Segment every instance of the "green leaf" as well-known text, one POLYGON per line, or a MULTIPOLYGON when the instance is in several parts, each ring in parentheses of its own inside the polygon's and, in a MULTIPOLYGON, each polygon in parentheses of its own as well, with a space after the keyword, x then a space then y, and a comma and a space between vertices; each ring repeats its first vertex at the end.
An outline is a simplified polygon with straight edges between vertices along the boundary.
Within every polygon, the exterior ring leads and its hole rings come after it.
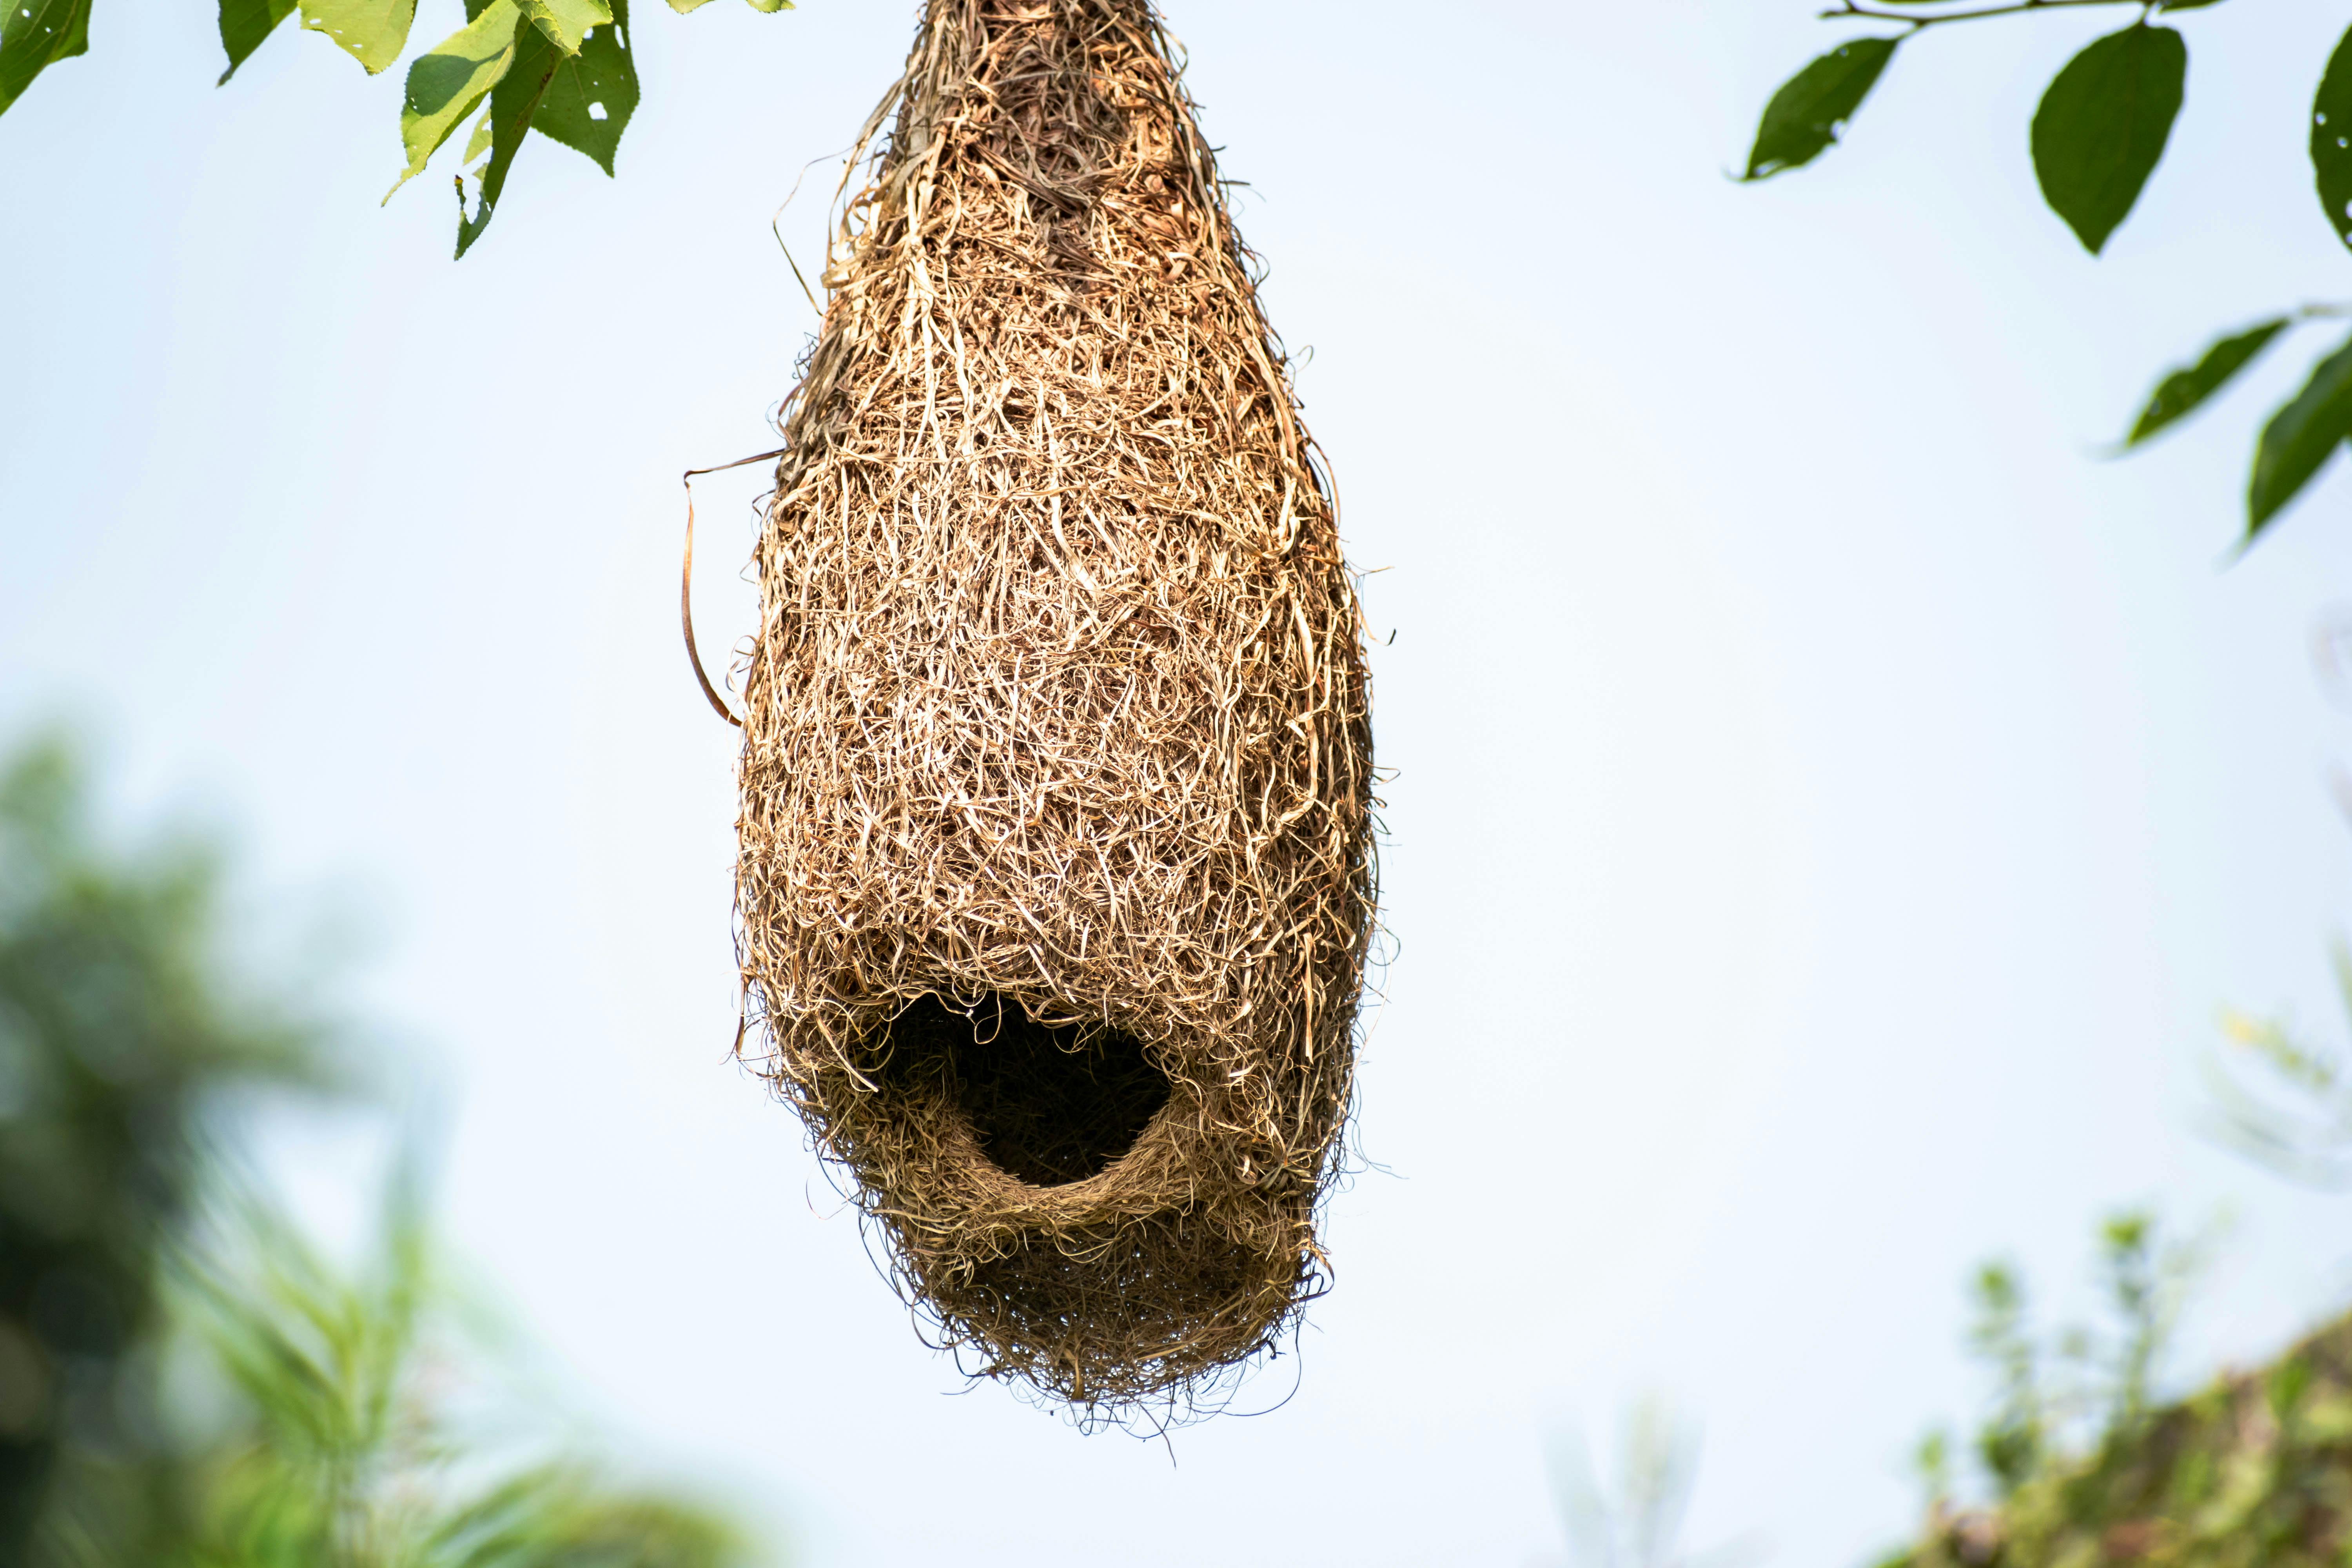
POLYGON ((2194 411, 2251 363, 2293 321, 2283 315, 2215 342, 2194 365, 2173 370, 2158 384, 2123 444, 2126 448, 2138 446, 2176 421, 2194 411))
POLYGON ((219 0, 219 31, 229 62, 215 85, 225 84, 243 62, 296 7, 297 0, 219 0))
POLYGON ((2319 200, 2332 227, 2346 243, 2352 244, 2352 31, 2347 31, 2331 55, 2314 101, 2310 149, 2319 200))
MULTIPOLYGON (((409 159, 405 169, 385 199, 422 170, 433 153, 481 100, 508 74, 517 54, 517 35, 523 16, 518 0, 491 0, 474 20, 410 65, 401 119, 402 140, 409 159)), ((541 41, 544 35, 531 28, 530 38, 541 41)))
POLYGON ((461 166, 469 168, 486 153, 491 149, 493 139, 493 114, 491 109, 486 106, 475 127, 460 159, 461 166))
POLYGON ((2296 396, 2274 414, 2260 437, 2249 487, 2247 539, 2250 543, 2278 511, 2289 502, 2352 432, 2352 341, 2348 341, 2315 368, 2307 384, 2296 396))
POLYGON ((539 29, 525 27, 519 33, 512 67, 501 76, 490 95, 488 123, 491 136, 489 161, 478 175, 474 213, 467 214, 463 178, 458 183, 460 224, 454 255, 460 259, 489 225, 514 159, 563 58, 554 42, 539 29))
POLYGON ((614 0, 614 26, 596 29, 588 35, 576 57, 560 61, 531 121, 531 129, 586 155, 612 175, 617 144, 640 97, 627 31, 626 0, 614 0))
POLYGON ((593 26, 614 23, 614 15, 604 0, 520 0, 522 10, 565 56, 578 54, 586 33, 593 26))
POLYGON ((2032 122, 2032 151, 2036 172, 2045 199, 2095 256, 2130 211, 2162 154, 2182 101, 2187 63, 2186 45, 2178 32, 2140 23, 2096 40, 2074 58, 2051 83, 2032 122))
POLYGON ((4 113, 47 65, 87 52, 90 0, 5 0, 5 15, 0 16, 0 113, 4 113))
POLYGON ((1839 127, 1856 111, 1895 53, 1898 39, 1887 37, 1857 38, 1811 61, 1773 94, 1764 111, 1743 179, 1749 182, 1808 163, 1835 141, 1839 127))
POLYGON ((416 0, 300 0, 302 25, 306 29, 322 32, 358 60, 371 75, 381 73, 396 61, 405 46, 413 21, 416 0))
POLYGON ((2159 0, 2156 7, 2158 11, 2167 13, 2202 8, 2219 3, 2221 0, 2159 0))

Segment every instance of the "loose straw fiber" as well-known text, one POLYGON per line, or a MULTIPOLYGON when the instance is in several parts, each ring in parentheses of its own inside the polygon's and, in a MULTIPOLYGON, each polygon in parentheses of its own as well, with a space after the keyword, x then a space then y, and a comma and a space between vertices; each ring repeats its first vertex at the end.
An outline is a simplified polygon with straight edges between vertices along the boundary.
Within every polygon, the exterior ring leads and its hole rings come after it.
POLYGON ((1334 508, 1164 33, 1146 0, 929 0, 907 70, 867 122, 829 262, 823 326, 782 418, 788 445, 757 552, 761 618, 747 679, 738 902, 752 1050, 885 1237, 894 1283, 966 1365, 1100 1415, 1191 1398, 1266 1345, 1326 1279, 1314 1226, 1349 1101, 1353 1029, 1374 906, 1370 745, 1360 611, 1336 534, 1334 508))

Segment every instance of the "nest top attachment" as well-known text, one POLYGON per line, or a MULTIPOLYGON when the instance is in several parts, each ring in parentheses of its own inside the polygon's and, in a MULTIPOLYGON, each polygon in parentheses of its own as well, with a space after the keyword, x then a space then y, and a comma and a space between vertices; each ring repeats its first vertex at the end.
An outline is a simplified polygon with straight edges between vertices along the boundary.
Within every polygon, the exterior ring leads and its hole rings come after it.
POLYGON ((1360 619, 1327 478, 1303 426, 1214 166, 1157 18, 1141 0, 931 0, 907 67, 862 134, 827 268, 824 320, 783 420, 787 442, 757 553, 761 617, 747 679, 739 872, 740 942, 755 1053, 885 1238, 895 1283, 964 1365, 1103 1416, 1153 1404, 1181 1410, 1268 1345, 1328 1277, 1314 1230, 1349 1104, 1354 1027, 1374 909, 1370 736, 1360 619))

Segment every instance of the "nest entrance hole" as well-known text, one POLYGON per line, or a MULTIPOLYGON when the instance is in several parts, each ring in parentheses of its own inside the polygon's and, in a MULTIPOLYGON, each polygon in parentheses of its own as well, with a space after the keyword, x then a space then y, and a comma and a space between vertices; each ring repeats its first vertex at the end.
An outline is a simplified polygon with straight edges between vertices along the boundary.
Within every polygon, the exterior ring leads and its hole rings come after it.
POLYGON ((1097 1174, 1127 1152, 1170 1095, 1170 1082, 1133 1036, 1097 1025, 1042 1026, 1015 1000, 991 993, 967 1014, 927 994, 908 1006, 889 1026, 887 1078, 943 1081, 984 1154, 1007 1173, 1034 1185, 1062 1185, 1097 1174))

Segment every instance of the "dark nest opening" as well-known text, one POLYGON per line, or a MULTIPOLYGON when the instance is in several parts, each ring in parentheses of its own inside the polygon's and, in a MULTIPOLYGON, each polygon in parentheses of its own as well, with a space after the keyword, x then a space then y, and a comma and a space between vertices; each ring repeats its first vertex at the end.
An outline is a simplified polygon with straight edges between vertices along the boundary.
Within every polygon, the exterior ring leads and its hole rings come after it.
POLYGON ((1097 1025, 1041 1025, 1018 1003, 992 993, 968 1011, 951 1009, 934 995, 921 996, 892 1021, 880 1082, 888 1089, 926 1081, 942 1084, 989 1160, 1019 1181, 1040 1186, 1063 1185, 1098 1174, 1128 1152, 1170 1096, 1170 1081, 1133 1036, 1097 1025))

